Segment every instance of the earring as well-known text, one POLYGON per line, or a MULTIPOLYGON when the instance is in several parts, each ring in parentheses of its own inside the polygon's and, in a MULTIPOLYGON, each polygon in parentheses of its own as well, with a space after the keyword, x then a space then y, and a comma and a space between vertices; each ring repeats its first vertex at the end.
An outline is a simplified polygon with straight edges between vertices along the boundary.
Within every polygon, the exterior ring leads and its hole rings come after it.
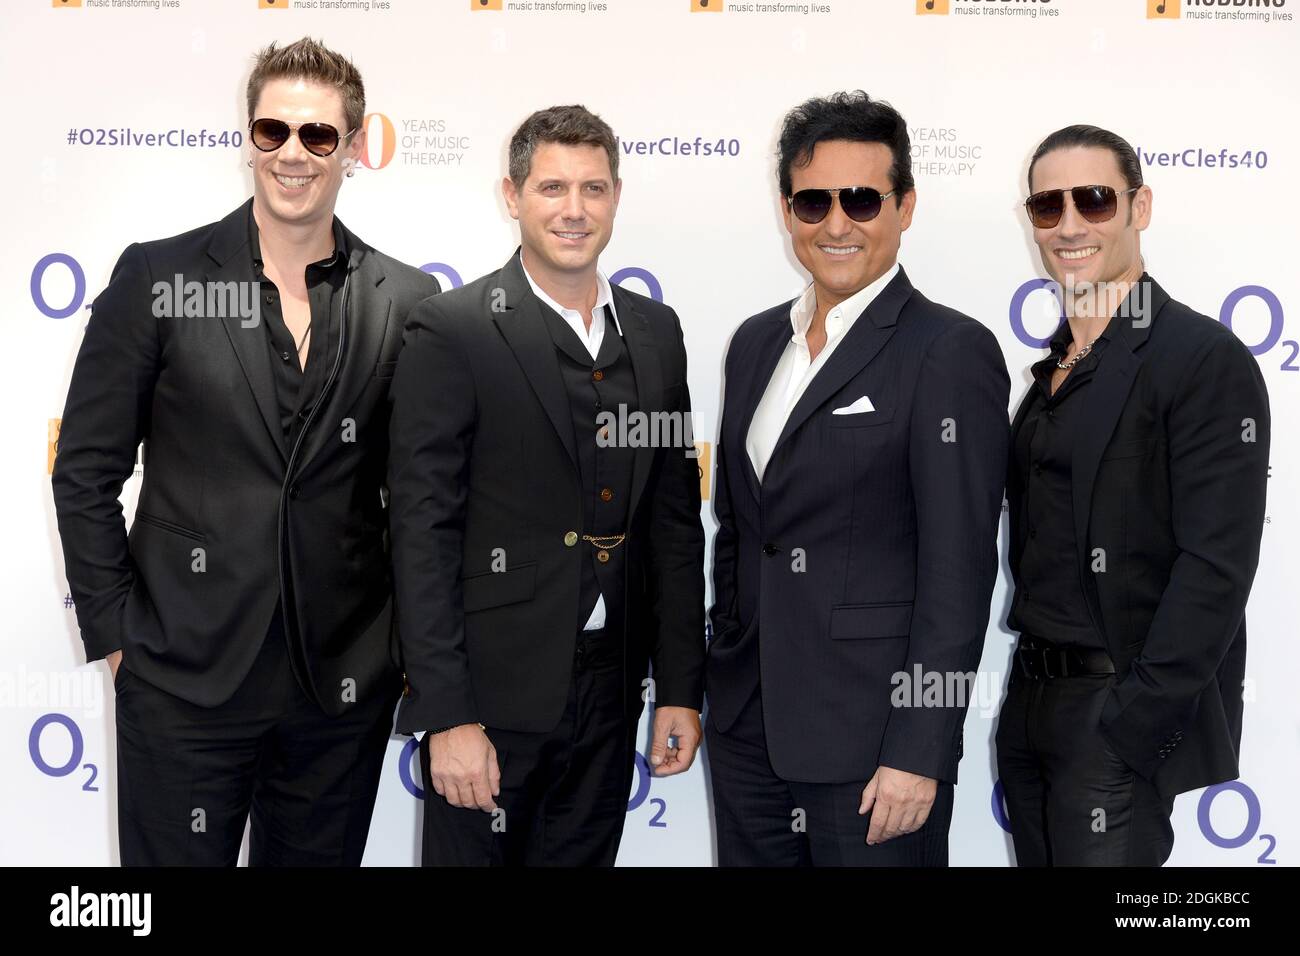
POLYGON ((248 167, 252 168, 254 164, 252 159, 250 158, 247 163, 248 167))
POLYGON ((350 168, 346 174, 349 178, 354 176, 355 174, 355 170, 350 168))

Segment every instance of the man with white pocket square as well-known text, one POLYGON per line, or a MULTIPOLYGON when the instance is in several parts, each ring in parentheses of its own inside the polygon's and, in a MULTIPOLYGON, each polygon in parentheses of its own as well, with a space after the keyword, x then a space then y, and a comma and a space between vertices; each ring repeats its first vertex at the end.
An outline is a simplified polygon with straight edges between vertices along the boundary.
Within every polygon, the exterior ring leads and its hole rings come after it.
POLYGON ((1008 447, 1009 376, 995 336, 978 321, 929 301, 912 287, 896 258, 916 203, 906 122, 893 108, 858 91, 808 100, 785 117, 778 153, 782 211, 795 254, 812 279, 802 296, 749 318, 734 334, 725 363, 726 382, 715 479, 714 607, 706 677, 707 741, 720 865, 946 866, 947 840, 968 693, 922 693, 924 687, 970 688, 981 654, 998 560, 996 548, 1008 447))

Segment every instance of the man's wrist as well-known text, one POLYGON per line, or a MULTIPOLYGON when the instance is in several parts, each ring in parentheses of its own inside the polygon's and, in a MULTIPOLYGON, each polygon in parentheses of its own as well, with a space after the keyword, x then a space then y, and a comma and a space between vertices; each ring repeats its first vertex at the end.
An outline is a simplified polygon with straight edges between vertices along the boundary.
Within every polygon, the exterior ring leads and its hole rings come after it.
MULTIPOLYGON (((426 731, 426 735, 431 736, 443 733, 462 726, 470 726, 474 722, 460 723, 426 731)), ((480 729, 485 731, 486 727, 481 723, 476 723, 480 729)))

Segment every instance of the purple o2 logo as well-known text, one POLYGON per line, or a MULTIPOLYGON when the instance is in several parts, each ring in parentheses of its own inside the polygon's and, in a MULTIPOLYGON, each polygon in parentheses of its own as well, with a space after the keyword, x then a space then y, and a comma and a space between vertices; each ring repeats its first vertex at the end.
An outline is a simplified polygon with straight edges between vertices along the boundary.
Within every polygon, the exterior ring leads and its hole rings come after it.
POLYGON ((84 791, 99 792, 95 783, 99 769, 92 763, 81 764, 84 753, 84 739, 78 725, 69 717, 60 713, 51 713, 42 716, 35 721, 29 734, 29 753, 36 768, 46 775, 57 778, 67 776, 78 769, 89 770, 89 777, 80 788, 84 791), (56 725, 65 729, 70 739, 70 754, 66 762, 55 766, 45 759, 42 747, 46 729, 56 725))
MULTIPOLYGON (((635 755, 635 768, 636 772, 635 789, 629 800, 627 808, 628 813, 633 812, 645 803, 648 797, 653 777, 651 769, 645 756, 638 751, 635 755)), ((662 819, 666 810, 666 802, 661 798, 653 798, 648 802, 657 809, 649 821, 648 826, 656 828, 667 828, 667 823, 662 819)))
POLYGON ((86 292, 86 280, 84 271, 76 259, 65 253, 50 253, 41 258, 34 266, 30 279, 30 290, 33 302, 39 311, 48 318, 63 319, 69 317, 82 308, 86 292), (74 287, 70 301, 63 307, 52 306, 45 298, 43 291, 43 281, 47 271, 54 266, 63 266, 70 272, 74 287))
POLYGON ((1051 337, 1066 319, 1063 309, 1060 313, 1058 322, 1042 339, 1031 336, 1024 325, 1024 305, 1031 294, 1041 290, 1052 290, 1055 284, 1049 280, 1035 278, 1026 282, 1015 290, 1010 301, 1009 318, 1011 329, 1019 341, 1030 348, 1039 349, 1047 347, 1051 337))
POLYGON ((654 275, 649 271, 640 267, 630 266, 621 269, 609 276, 609 283, 623 285, 626 279, 638 279, 646 286, 648 296, 656 302, 663 303, 663 293, 662 286, 654 275))
POLYGON ((1258 833, 1261 822, 1262 812, 1258 797, 1250 787, 1241 781, 1231 781, 1206 788, 1198 802, 1197 816, 1198 826, 1205 837, 1211 844, 1222 849, 1237 849, 1257 838, 1267 845, 1256 861, 1262 864, 1276 864, 1277 860, 1270 856, 1276 847, 1276 839, 1273 835, 1258 833), (1246 811, 1246 821, 1240 833, 1235 835, 1224 836, 1216 830, 1211 819, 1211 811, 1216 799, 1226 792, 1232 792, 1240 796, 1244 803, 1246 811))
POLYGON ((434 274, 446 278, 450 284, 451 288, 461 288, 463 285, 463 281, 459 273, 451 266, 445 263, 437 262, 430 262, 421 266, 420 270, 428 274, 434 274))
POLYGON ((991 794, 991 806, 993 818, 1005 833, 1012 833, 1005 798, 1004 789, 1000 779, 994 782, 991 794))
POLYGON ((419 745, 419 740, 414 736, 403 746, 398 763, 398 774, 403 787, 417 799, 425 800, 425 792, 421 786, 416 783, 412 771, 412 765, 413 759, 418 760, 417 752, 419 745))
POLYGON ((1246 343, 1249 351, 1257 357, 1265 354, 1280 343, 1289 349, 1289 354, 1284 358, 1280 367, 1281 371, 1300 371, 1300 367, 1296 363, 1297 355, 1300 351, 1300 344, 1294 340, 1280 341, 1284 328, 1284 312, 1280 299, 1269 289, 1256 285, 1245 285, 1233 290, 1224 301, 1220 309, 1219 321, 1232 331, 1234 314, 1239 303, 1248 298, 1257 298, 1265 304, 1269 313, 1268 331, 1260 342, 1253 345, 1246 343))

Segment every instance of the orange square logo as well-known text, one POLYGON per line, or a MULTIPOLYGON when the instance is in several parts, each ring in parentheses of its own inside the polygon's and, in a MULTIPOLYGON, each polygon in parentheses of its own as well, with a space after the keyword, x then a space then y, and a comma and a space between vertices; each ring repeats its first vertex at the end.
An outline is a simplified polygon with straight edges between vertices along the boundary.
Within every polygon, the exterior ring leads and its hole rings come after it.
POLYGON ((699 472, 701 501, 709 501, 712 474, 711 461, 711 442, 695 442, 695 447, 697 454, 697 467, 699 472))
POLYGON ((52 474, 53 467, 57 452, 57 446, 61 425, 61 418, 48 419, 47 426, 47 474, 52 474))
POLYGON ((723 12, 724 6, 724 0, 691 0, 691 12, 710 13, 719 13, 723 12))
POLYGON ((258 0, 258 9, 288 9, 290 5, 290 0, 258 0))
POLYGON ((1181 0, 1147 0, 1147 19, 1176 19, 1180 17, 1180 6, 1181 0))
POLYGON ((82 8, 82 0, 52 0, 52 7, 57 8, 82 8))
POLYGON ((502 0, 470 0, 471 10, 489 10, 498 11, 502 10, 502 0))
POLYGON ((916 0, 916 13, 919 15, 948 15, 950 11, 949 6, 951 0, 916 0))

